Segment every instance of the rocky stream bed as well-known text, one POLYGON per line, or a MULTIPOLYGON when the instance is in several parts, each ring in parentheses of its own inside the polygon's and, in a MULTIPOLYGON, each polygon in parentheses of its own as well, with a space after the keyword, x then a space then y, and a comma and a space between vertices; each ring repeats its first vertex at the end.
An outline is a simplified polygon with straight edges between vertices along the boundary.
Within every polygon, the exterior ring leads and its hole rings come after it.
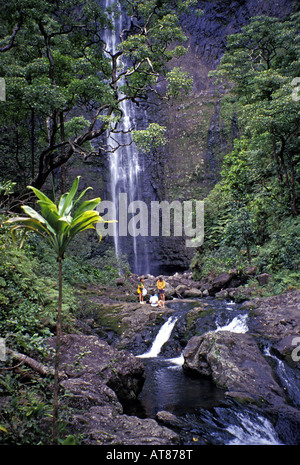
MULTIPOLYGON (((246 291, 232 274, 227 273, 213 279, 194 282, 189 274, 178 274, 166 277, 166 306, 162 308, 138 304, 136 290, 137 276, 132 276, 126 281, 119 280, 114 288, 100 288, 88 286, 81 289, 82 313, 77 322, 78 334, 64 335, 61 350, 61 368, 65 375, 60 384, 71 395, 66 398, 74 413, 69 426, 70 433, 82 434, 84 444, 101 445, 167 445, 189 443, 182 433, 189 417, 179 417, 168 411, 158 411, 155 418, 142 418, 136 415, 128 414, 126 406, 134 402, 140 394, 146 379, 145 362, 138 355, 148 350, 162 324, 183 304, 189 306, 177 326, 175 336, 165 349, 166 354, 182 353, 184 360, 182 370, 189 376, 206 378, 224 392, 223 405, 243 406, 266 416, 272 424, 282 444, 300 444, 300 407, 291 396, 278 376, 272 354, 285 363, 293 373, 293 383, 300 384, 300 365, 297 347, 300 343, 300 291, 293 289, 279 296, 247 299, 246 291), (236 296, 242 311, 247 313, 248 330, 244 332, 216 331, 216 312, 211 303, 213 298, 225 303, 236 296)), ((146 275, 144 283, 149 293, 155 287, 156 277, 146 275)), ((209 432, 199 433, 201 427, 198 431, 198 444, 210 444, 209 432)))

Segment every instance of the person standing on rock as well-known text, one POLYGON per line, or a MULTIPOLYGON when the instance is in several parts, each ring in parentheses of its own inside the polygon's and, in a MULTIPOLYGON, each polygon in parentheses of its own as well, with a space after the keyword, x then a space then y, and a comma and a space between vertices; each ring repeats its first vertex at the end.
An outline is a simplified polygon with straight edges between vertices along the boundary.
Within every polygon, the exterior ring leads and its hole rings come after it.
POLYGON ((158 281, 157 282, 157 286, 160 296, 161 301, 162 301, 164 307, 165 297, 165 292, 164 290, 165 286, 165 282, 162 277, 159 277, 158 281))
POLYGON ((144 298, 143 294, 144 284, 143 285, 144 278, 142 277, 141 276, 140 281, 138 284, 137 292, 139 296, 139 301, 142 305, 144 302, 144 298))

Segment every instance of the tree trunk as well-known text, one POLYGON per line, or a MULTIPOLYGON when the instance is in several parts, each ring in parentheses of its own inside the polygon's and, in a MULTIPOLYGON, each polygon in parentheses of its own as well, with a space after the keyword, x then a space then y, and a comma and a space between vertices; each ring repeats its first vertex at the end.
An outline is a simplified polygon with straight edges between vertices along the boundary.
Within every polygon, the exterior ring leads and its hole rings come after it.
POLYGON ((293 161, 291 161, 290 168, 291 189, 291 207, 293 216, 295 217, 298 215, 297 206, 296 190, 295 183, 295 172, 294 165, 293 161))
MULTIPOLYGON (((61 192, 63 195, 66 191, 66 163, 65 163, 61 165, 61 192)), ((64 123, 64 115, 62 111, 60 113, 60 132, 61 142, 64 142, 65 138, 64 123)), ((65 158, 65 150, 66 146, 62 145, 61 150, 61 155, 64 160, 65 158)))
POLYGON ((61 335, 61 331, 62 327, 61 322, 62 298, 62 257, 58 257, 59 269, 59 295, 58 308, 56 328, 56 350, 55 357, 54 380, 54 386, 53 409, 53 443, 56 444, 58 443, 58 402, 59 380, 59 367, 60 355, 61 335))

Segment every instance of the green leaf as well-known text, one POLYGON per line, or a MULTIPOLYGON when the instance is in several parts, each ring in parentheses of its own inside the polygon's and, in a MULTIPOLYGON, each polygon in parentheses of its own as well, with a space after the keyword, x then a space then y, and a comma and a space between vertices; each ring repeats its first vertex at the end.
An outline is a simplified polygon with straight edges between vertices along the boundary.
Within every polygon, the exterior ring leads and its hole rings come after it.
POLYGON ((62 214, 66 213, 68 214, 71 210, 73 206, 73 200, 75 196, 78 189, 79 181, 79 180, 81 176, 77 176, 73 183, 72 187, 70 191, 64 200, 63 206, 60 212, 60 215, 64 215, 62 214))
POLYGON ((62 214, 62 210, 63 210, 66 198, 68 195, 68 193, 64 193, 61 197, 58 205, 58 212, 60 216, 62 214))
MULTIPOLYGON (((5 222, 11 226, 11 235, 16 242, 18 231, 33 231, 41 235, 47 239, 59 257, 63 257, 67 247, 76 234, 87 229, 94 229, 97 222, 104 222, 103 218, 94 209, 100 202, 100 198, 84 201, 81 206, 76 210, 74 219, 69 213, 74 205, 73 200, 78 188, 80 176, 78 176, 73 183, 70 193, 62 195, 59 201, 58 207, 46 196, 44 196, 39 190, 33 189, 39 197, 38 202, 41 208, 41 215, 29 206, 24 206, 24 211, 30 217, 14 217, 5 222)), ((23 234, 21 240, 21 245, 23 245, 26 236, 23 234)), ((85 189, 80 198, 83 196, 88 189, 85 189)))
POLYGON ((49 198, 38 189, 32 186, 27 186, 28 188, 32 190, 39 199, 45 202, 54 203, 49 198))
POLYGON ((28 206, 22 206, 22 208, 25 212, 26 214, 35 219, 41 222, 41 223, 45 223, 45 221, 43 217, 37 212, 32 208, 28 206))
POLYGON ((82 203, 82 205, 75 211, 74 215, 74 219, 78 218, 79 216, 88 210, 93 210, 101 201, 101 199, 100 198, 96 198, 94 199, 88 200, 82 203))
POLYGON ((82 192, 74 203, 74 207, 77 204, 86 193, 89 190, 93 190, 93 188, 91 187, 86 188, 83 192, 82 192))
POLYGON ((60 440, 60 443, 63 445, 74 445, 76 444, 74 436, 70 435, 68 435, 64 440, 60 440))

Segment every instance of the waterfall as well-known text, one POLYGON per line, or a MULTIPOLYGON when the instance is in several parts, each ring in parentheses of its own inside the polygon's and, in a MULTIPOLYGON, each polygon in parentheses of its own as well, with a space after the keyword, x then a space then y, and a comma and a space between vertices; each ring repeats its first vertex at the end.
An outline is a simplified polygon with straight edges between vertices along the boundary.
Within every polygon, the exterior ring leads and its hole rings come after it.
POLYGON ((269 345, 264 348, 264 355, 273 359, 275 363, 275 367, 274 368, 276 373, 279 378, 282 385, 289 397, 292 402, 295 406, 300 407, 300 377, 299 373, 293 369, 285 362, 271 353, 269 345))
POLYGON ((174 357, 166 360, 176 366, 183 366, 184 361, 184 357, 182 353, 177 357, 174 357))
POLYGON ((282 445, 273 426, 267 418, 252 412, 246 411, 236 413, 236 424, 230 424, 226 429, 234 438, 228 441, 227 445, 282 445))
POLYGON ((216 332, 221 331, 229 331, 237 333, 245 333, 248 331, 248 327, 246 323, 246 321, 248 316, 249 315, 245 314, 243 315, 239 315, 234 318, 233 319, 230 323, 224 326, 217 326, 216 332))
POLYGON ((160 329, 153 343, 151 348, 147 353, 136 356, 139 358, 148 358, 157 357, 157 356, 160 352, 162 347, 169 339, 175 324, 177 320, 177 318, 173 318, 172 315, 163 325, 160 329))
MULTIPOLYGON (((135 111, 132 102, 124 98, 119 105, 122 115, 122 119, 118 125, 116 132, 107 136, 107 144, 110 154, 109 159, 110 187, 111 199, 115 207, 117 221, 120 213, 119 194, 127 194, 128 205, 132 202, 141 198, 140 186, 141 182, 140 177, 143 168, 140 164, 138 151, 136 146, 131 140, 130 130, 135 127, 135 111)), ((149 272, 147 251, 143 245, 142 261, 138 256, 138 245, 136 236, 121 236, 119 233, 118 221, 114 225, 114 244, 116 257, 122 252, 131 256, 130 264, 133 272, 140 274, 145 274, 149 272)), ((123 26, 124 16, 122 13, 120 3, 114 0, 105 0, 105 8, 114 6, 118 11, 117 15, 112 15, 114 30, 104 30, 104 39, 106 43, 106 49, 108 54, 115 54, 119 43, 123 26)), ((119 58, 117 63, 120 70, 123 66, 122 58, 119 58)), ((124 96, 119 90, 119 100, 124 96)), ((117 86, 121 86, 123 82, 120 80, 117 86)))

